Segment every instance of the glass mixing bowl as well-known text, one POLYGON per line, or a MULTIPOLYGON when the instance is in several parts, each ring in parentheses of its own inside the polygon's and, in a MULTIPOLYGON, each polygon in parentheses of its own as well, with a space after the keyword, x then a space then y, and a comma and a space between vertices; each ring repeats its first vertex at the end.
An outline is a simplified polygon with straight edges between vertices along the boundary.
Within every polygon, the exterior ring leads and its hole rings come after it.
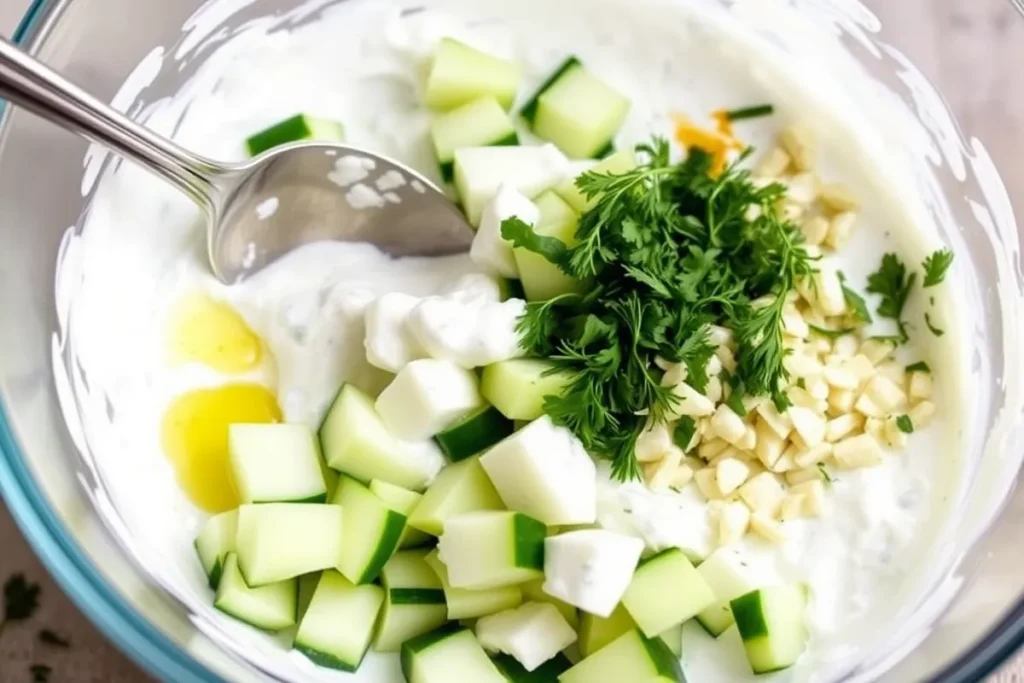
MULTIPOLYGON (((907 606, 907 623, 845 680, 977 682, 1024 642, 1024 548, 1014 531, 1024 518, 1024 494, 1014 488, 1024 448, 1020 360, 1011 355, 1023 335, 1018 235, 1006 191, 981 143, 960 131, 938 93, 895 47, 874 16, 853 0, 665 0, 720 5, 766 37, 777 50, 800 51, 779 38, 785 20, 812 22, 824 42, 814 48, 834 50, 843 65, 864 75, 844 86, 866 89, 855 98, 869 108, 883 101, 906 118, 906 144, 892 155, 909 155, 922 197, 946 242, 955 250, 963 284, 961 295, 976 319, 972 332, 976 416, 971 425, 971 462, 953 542, 940 553, 928 603, 907 606)), ((150 673, 167 681, 276 680, 273 673, 259 669, 232 640, 151 578, 127 551, 121 513, 108 500, 85 435, 75 424, 63 332, 65 310, 56 305, 55 267, 67 232, 76 230, 90 197, 81 173, 87 144, 28 114, 7 108, 0 120, 0 422, 0 492, 30 543, 71 598, 114 642, 150 673)), ((216 0, 219 27, 207 23, 201 36, 191 17, 202 1, 37 0, 14 36, 25 49, 135 116, 158 97, 173 92, 217 43, 253 17, 273 17, 284 26, 315 19, 317 9, 340 0, 319 0, 292 14, 298 0, 216 0), (157 45, 162 47, 165 67, 142 87, 120 87, 157 45)))

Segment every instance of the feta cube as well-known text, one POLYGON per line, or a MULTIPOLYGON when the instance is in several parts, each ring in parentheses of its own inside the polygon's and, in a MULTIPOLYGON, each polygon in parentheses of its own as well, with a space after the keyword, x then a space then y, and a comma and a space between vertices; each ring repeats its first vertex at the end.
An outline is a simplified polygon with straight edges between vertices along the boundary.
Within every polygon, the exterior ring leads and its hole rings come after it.
POLYGON ((432 437, 483 404, 475 374, 449 361, 430 359, 421 359, 410 363, 402 369, 378 397, 375 406, 384 424, 391 433, 405 440, 416 441, 432 437))
POLYGON ((420 302, 420 298, 402 293, 389 293, 380 297, 368 304, 365 310, 365 338, 364 343, 368 362, 376 367, 396 374, 412 361, 426 357, 426 353, 406 328, 406 321, 410 313, 420 302))
POLYGON ((533 227, 539 220, 539 208, 510 184, 502 183, 494 196, 484 207, 479 227, 473 240, 470 250, 470 259, 485 270, 494 272, 506 278, 518 278, 518 269, 514 258, 512 244, 502 237, 501 228, 503 220, 514 217, 533 227))
POLYGON ((545 581, 543 587, 545 593, 602 618, 609 617, 626 592, 644 547, 643 540, 601 529, 590 529, 570 532, 547 538, 545 544, 545 581))
POLYGON ((577 634, 554 605, 546 602, 529 602, 519 607, 480 618, 473 629, 481 646, 488 651, 508 654, 515 658, 528 671, 533 671, 577 640, 577 634))
POLYGON ((568 429, 554 425, 548 416, 543 416, 497 444, 481 456, 480 462, 505 504, 511 509, 523 512, 549 525, 587 524, 596 521, 596 466, 579 441, 568 429))

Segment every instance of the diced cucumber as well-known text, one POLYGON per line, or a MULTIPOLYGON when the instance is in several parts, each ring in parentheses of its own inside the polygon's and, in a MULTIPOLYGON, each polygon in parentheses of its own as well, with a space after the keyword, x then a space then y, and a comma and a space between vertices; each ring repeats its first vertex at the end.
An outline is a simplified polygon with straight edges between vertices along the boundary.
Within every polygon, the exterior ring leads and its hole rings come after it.
POLYGON ((463 619, 470 619, 491 614, 520 605, 523 600, 521 589, 516 585, 483 590, 468 589, 452 587, 448 579, 448 570, 439 557, 438 550, 434 549, 425 556, 425 561, 437 575, 442 584, 448 611, 448 618, 452 620, 463 619))
POLYGON ((682 641, 683 625, 679 624, 664 632, 659 637, 666 645, 673 654, 678 658, 682 656, 682 641))
POLYGON ((679 661, 660 638, 648 638, 638 629, 632 629, 609 644, 587 657, 559 677, 560 683, 660 683, 686 683, 679 661))
MULTIPOLYGON (((586 172, 601 175, 618 175, 626 173, 636 168, 636 156, 632 150, 620 150, 595 165, 586 172)), ((596 204, 598 197, 587 198, 575 184, 578 176, 570 179, 555 188, 555 192, 577 213, 582 214, 591 209, 596 204)))
POLYGON ((484 368, 481 381, 481 392, 485 399, 497 408, 505 417, 515 420, 532 421, 542 416, 545 396, 561 394, 568 381, 568 376, 554 371, 554 365, 547 361, 531 359, 510 359, 493 364, 484 368))
POLYGON ((453 625, 448 625, 408 641, 402 645, 400 659, 402 673, 408 683, 507 683, 505 679, 488 657, 469 629, 453 625))
POLYGON ((381 582, 385 590, 385 601, 374 642, 375 650, 386 652, 398 651, 402 643, 412 638, 435 629, 448 621, 443 585, 437 575, 425 561, 428 550, 411 550, 397 552, 384 567, 381 573, 381 582))
POLYGON ((579 441, 568 429, 554 425, 548 417, 544 416, 500 442, 481 456, 480 462, 507 507, 530 515, 547 525, 558 525, 591 523, 596 520, 596 466, 579 441))
POLYGON ((757 572, 750 569, 742 554, 737 550, 729 548, 720 548, 697 567, 697 571, 705 580, 711 588, 716 600, 714 604, 697 614, 697 620, 710 635, 718 637, 732 625, 735 621, 730 605, 731 601, 757 588, 764 581, 757 578, 757 572))
POLYGON ((474 100, 446 113, 437 115, 432 122, 431 131, 432 139, 442 177, 446 181, 452 181, 454 177, 454 158, 455 150, 464 147, 513 146, 519 145, 518 135, 510 119, 496 98, 489 96, 474 100))
POLYGON ((447 360, 421 359, 410 363, 403 368, 377 398, 375 406, 384 426, 392 433, 403 439, 413 441, 431 438, 453 423, 471 413, 483 404, 479 391, 476 373, 447 360))
POLYGON ((249 585, 255 587, 277 582, 304 574, 337 566, 342 554, 342 509, 333 505, 282 503, 253 504, 239 507, 237 538, 236 542, 239 566, 249 585))
POLYGON ((501 499, 481 465, 479 456, 475 456, 456 463, 443 469, 425 493, 419 503, 409 516, 408 523, 411 527, 421 530, 434 536, 439 536, 443 533, 445 520, 452 516, 479 510, 498 510, 505 509, 501 499))
POLYGON ((297 621, 301 621, 311 603, 321 576, 323 572, 315 572, 302 575, 297 578, 298 588, 297 621))
POLYGON ((807 638, 805 615, 807 601, 806 588, 802 585, 787 584, 766 587, 753 591, 733 600, 731 606, 753 673, 763 674, 784 669, 794 665, 803 652, 807 638))
POLYGON ((396 551, 406 524, 406 516, 396 512, 364 485, 349 477, 343 477, 331 502, 342 507, 344 522, 342 529, 342 551, 338 569, 348 580, 356 584, 366 584, 375 580, 381 569, 396 551))
POLYGON ((513 433, 513 423, 493 406, 487 405, 478 409, 436 435, 435 439, 441 449, 453 463, 481 452, 513 433))
POLYGON ((509 683, 557 683, 560 675, 573 666, 571 662, 564 654, 560 653, 532 671, 528 671, 512 656, 499 654, 492 657, 492 661, 509 683))
POLYGON ((525 293, 522 287, 521 281, 517 278, 503 278, 500 280, 501 296, 503 301, 515 298, 525 300, 525 293))
POLYGON ((414 490, 423 489, 430 476, 422 461, 400 443, 384 426, 370 398, 353 385, 347 384, 341 387, 319 431, 320 444, 325 458, 330 467, 362 481, 379 479, 414 490))
POLYGON ((296 649, 318 665, 349 672, 357 671, 368 649, 377 617, 384 599, 384 590, 377 585, 355 585, 335 570, 327 570, 321 576, 311 602, 299 626, 294 643, 296 649))
POLYGON ((205 522, 195 540, 195 547, 202 566, 208 578, 210 587, 216 590, 222 573, 225 559, 228 554, 234 552, 236 547, 237 525, 238 513, 236 509, 212 517, 205 522))
MULTIPOLYGON (((584 288, 584 284, 563 272, 559 267, 549 261, 543 256, 524 247, 516 247, 513 252, 522 285, 528 301, 544 301, 566 293, 581 292, 584 288)), ((533 229, 536 234, 558 239, 569 247, 575 246, 578 242, 576 235, 578 216, 568 204, 552 191, 546 191, 534 200, 540 212, 540 217, 533 229)))
POLYGON ((528 671, 534 671, 576 641, 578 636, 553 604, 539 602, 527 602, 520 607, 480 618, 474 628, 478 640, 487 652, 511 654, 528 671))
POLYGON ((521 588, 525 600, 537 602, 545 602, 555 606, 565 619, 567 623, 575 629, 579 626, 580 619, 578 611, 574 606, 548 594, 543 591, 544 579, 539 579, 522 584, 521 588))
MULTIPOLYGON (((381 480, 376 479, 370 482, 369 489, 393 510, 408 517, 422 499, 423 495, 381 480)), ((412 527, 407 524, 399 544, 399 548, 413 548, 427 544, 433 538, 428 534, 412 527)))
POLYGON ((507 111, 515 100, 521 77, 521 68, 516 64, 481 51, 450 38, 445 38, 441 42, 435 55, 426 86, 425 104, 432 109, 445 111, 482 97, 493 96, 507 111))
POLYGON ((225 559, 213 606, 219 610, 239 620, 265 631, 274 632, 288 628, 296 623, 297 582, 294 578, 253 588, 247 585, 239 569, 237 556, 230 552, 225 559))
POLYGON ((530 125, 535 134, 558 145, 571 158, 602 158, 612 150, 614 138, 629 112, 630 100, 602 81, 591 75, 575 57, 569 57, 540 88, 522 110, 522 116, 530 125))
POLYGON ((525 514, 511 511, 479 511, 448 518, 438 546, 441 559, 447 567, 450 585, 458 588, 485 589, 523 583, 543 576, 544 560, 544 544, 547 532, 545 524, 525 514))
POLYGON ((256 156, 272 148, 292 142, 319 140, 317 141, 340 142, 344 140, 344 129, 342 125, 335 121, 314 117, 303 114, 298 114, 282 121, 248 138, 246 142, 248 151, 251 156, 256 156))
POLYGON ((549 144, 541 146, 521 147, 473 147, 457 149, 454 156, 454 183, 464 211, 471 225, 479 226, 485 205, 495 197, 501 185, 505 184, 530 199, 562 182, 566 178, 569 161, 554 145, 549 144))
POLYGON ((641 562, 622 600, 623 605, 647 637, 653 638, 673 627, 690 619, 714 603, 714 594, 704 579, 680 550, 673 548, 661 552, 641 562))
POLYGON ((580 616, 579 640, 578 642, 580 653, 584 658, 589 656, 620 637, 624 634, 636 628, 636 624, 624 607, 620 603, 608 618, 603 618, 584 611, 580 616))
POLYGON ((308 426, 300 424, 231 424, 228 430, 229 457, 235 482, 242 503, 293 502, 323 503, 326 499, 326 485, 321 471, 319 449, 315 435, 308 426))

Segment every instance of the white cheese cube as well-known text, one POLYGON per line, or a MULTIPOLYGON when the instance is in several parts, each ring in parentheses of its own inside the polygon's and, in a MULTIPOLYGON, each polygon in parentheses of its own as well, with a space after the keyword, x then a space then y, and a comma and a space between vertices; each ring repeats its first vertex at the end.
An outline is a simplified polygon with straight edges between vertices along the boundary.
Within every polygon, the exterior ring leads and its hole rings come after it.
POLYGON ((475 226, 480 224, 485 205, 495 196, 502 184, 506 184, 528 198, 532 199, 563 181, 569 171, 569 161, 553 143, 539 146, 489 147, 463 148, 456 150, 454 157, 455 173, 455 184, 470 223, 475 226))
POLYGON ((772 517, 776 513, 785 495, 785 491, 774 473, 764 472, 755 476, 740 487, 739 494, 742 500, 755 512, 760 512, 772 517))
POLYGON ((716 482, 720 491, 727 496, 738 488, 746 481, 750 474, 750 467, 741 460, 734 458, 724 458, 716 464, 716 482))
POLYGON ((735 445, 743 438, 746 431, 746 426, 743 420, 726 404, 720 404, 710 422, 711 427, 717 436, 729 443, 735 445))
POLYGON ((826 422, 822 417, 808 408, 794 405, 787 410, 795 429, 806 447, 813 448, 824 441, 826 428, 826 422))
POLYGON ((545 573, 544 592, 587 612, 605 618, 610 616, 628 588, 644 547, 641 539, 601 529, 591 529, 570 532, 547 538, 545 542, 545 573))
POLYGON ((430 359, 422 359, 411 362, 402 369, 378 397, 375 406, 385 426, 393 434, 408 441, 418 441, 432 437, 483 404, 475 373, 449 361, 430 359))
POLYGON ((481 456, 480 463, 508 508, 525 513, 549 525, 587 524, 596 521, 596 466, 579 441, 568 429, 554 425, 548 416, 543 416, 497 444, 481 456))
POLYGON ((388 293, 369 303, 365 310, 365 339, 364 343, 368 362, 376 367, 396 374, 412 361, 426 357, 426 353, 406 328, 405 324, 409 313, 421 302, 420 298, 401 293, 388 293))
POLYGON ((505 653, 515 658, 528 671, 533 671, 577 640, 577 634, 553 604, 545 602, 529 602, 517 608, 480 618, 474 627, 475 634, 481 646, 491 652, 505 653))
POLYGON ((513 299, 503 302, 494 301, 478 295, 467 295, 457 292, 449 295, 426 297, 410 312, 406 321, 406 329, 429 357, 453 362, 466 369, 482 367, 520 356, 523 352, 519 344, 518 321, 527 306, 523 300, 513 299))
POLYGON ((931 375, 925 372, 913 372, 910 377, 909 384, 909 394, 912 399, 931 399, 933 392, 933 381, 931 375))
POLYGON ((851 469, 875 466, 881 464, 883 454, 880 446, 875 437, 869 434, 863 434, 858 436, 847 438, 834 445, 833 456, 840 467, 844 469, 851 469))
POLYGON ((906 395, 900 387, 884 375, 879 374, 872 378, 865 388, 864 395, 868 397, 885 412, 890 412, 904 405, 907 399, 906 395))
POLYGON ((501 227, 504 220, 514 217, 531 226, 536 225, 539 219, 539 210, 535 204, 509 184, 502 183, 494 196, 484 207, 479 227, 473 240, 470 250, 470 256, 473 261, 484 269, 508 278, 518 278, 518 271, 514 257, 512 244, 502 237, 501 227))
POLYGON ((720 546, 728 546, 739 542, 747 532, 751 515, 749 508, 743 503, 738 501, 734 501, 724 505, 718 513, 718 538, 720 546))

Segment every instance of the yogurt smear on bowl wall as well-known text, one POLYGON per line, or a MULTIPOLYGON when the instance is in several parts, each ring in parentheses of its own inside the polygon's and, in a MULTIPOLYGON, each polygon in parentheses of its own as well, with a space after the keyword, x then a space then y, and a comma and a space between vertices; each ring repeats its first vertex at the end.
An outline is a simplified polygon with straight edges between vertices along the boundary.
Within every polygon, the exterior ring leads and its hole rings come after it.
MULTIPOLYGON (((79 241, 83 282, 72 307, 71 337, 93 394, 106 400, 84 404, 85 429, 114 504, 126 524, 132 547, 160 580, 269 666, 292 677, 313 671, 306 662, 213 612, 191 545, 204 514, 180 490, 159 438, 168 403, 191 390, 211 390, 244 380, 275 394, 283 421, 318 425, 342 380, 376 396, 408 361, 445 351, 448 360, 471 369, 508 355, 517 307, 465 282, 482 271, 469 257, 392 260, 368 245, 318 244, 302 248, 238 287, 224 288, 207 272, 198 217, 188 202, 126 163, 102 173, 79 241), (212 368, 167 357, 166 346, 180 302, 198 295, 238 312, 266 354, 258 368, 212 368), (366 310, 396 293, 408 294, 406 313, 381 312, 381 342, 420 306, 397 362, 367 362, 376 332, 365 327, 366 310), (457 323, 484 318, 488 326, 445 328, 445 316, 457 323), (460 302, 457 292, 472 290, 476 295, 460 302)), ((449 35, 524 65, 522 94, 530 92, 569 51, 632 100, 632 110, 615 142, 623 150, 655 133, 672 138, 678 112, 700 120, 713 110, 766 101, 776 104, 775 117, 735 123, 738 136, 762 152, 771 149, 783 123, 808 118, 833 134, 821 138, 817 174, 850 187, 861 203, 860 219, 836 265, 860 291, 885 251, 896 251, 916 265, 935 245, 898 202, 916 199, 876 191, 885 159, 866 159, 848 146, 871 131, 851 129, 851 119, 772 60, 759 61, 764 47, 698 8, 642 3, 627 15, 597 11, 585 0, 487 4, 447 0, 415 14, 398 1, 352 1, 325 8, 321 17, 300 27, 271 31, 269 23, 255 23, 214 49, 179 94, 146 107, 147 123, 204 155, 241 159, 246 137, 298 111, 344 122, 348 142, 396 156, 430 175, 436 167, 428 142, 429 114, 422 105, 422 65, 441 38, 449 35)), ((918 328, 900 360, 926 360, 935 371, 934 398, 942 419, 911 436, 909 447, 880 466, 840 472, 832 483, 822 517, 793 520, 785 542, 776 548, 748 535, 738 546, 766 574, 809 584, 811 648, 790 677, 827 680, 857 658, 904 603, 919 598, 915 581, 942 535, 960 471, 961 420, 971 412, 958 390, 966 359, 953 310, 947 310, 942 338, 918 328)), ((703 499, 694 488, 654 493, 638 482, 621 484, 598 467, 598 519, 604 527, 641 538, 652 551, 674 546, 704 557, 715 547, 703 499)), ((734 629, 716 641, 690 623, 684 631, 683 666, 693 681, 752 680, 734 629)), ((371 652, 354 681, 401 681, 393 658, 371 652)))

